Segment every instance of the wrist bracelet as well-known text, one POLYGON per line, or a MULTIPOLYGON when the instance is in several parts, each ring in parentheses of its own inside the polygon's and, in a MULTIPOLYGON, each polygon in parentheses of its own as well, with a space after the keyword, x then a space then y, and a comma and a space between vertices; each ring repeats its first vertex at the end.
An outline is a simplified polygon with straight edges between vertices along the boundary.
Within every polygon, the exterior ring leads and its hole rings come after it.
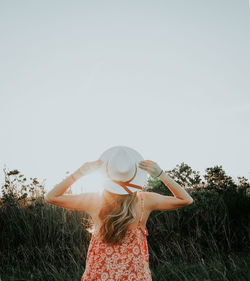
POLYGON ((163 170, 161 170, 161 173, 157 176, 155 177, 158 177, 162 174, 163 170))

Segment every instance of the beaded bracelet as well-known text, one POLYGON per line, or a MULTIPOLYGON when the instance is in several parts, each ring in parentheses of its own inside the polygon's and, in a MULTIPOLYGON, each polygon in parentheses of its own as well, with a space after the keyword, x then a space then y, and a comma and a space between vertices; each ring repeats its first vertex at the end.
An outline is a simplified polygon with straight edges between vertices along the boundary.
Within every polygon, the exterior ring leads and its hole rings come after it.
POLYGON ((158 177, 162 174, 163 170, 161 170, 161 173, 157 176, 155 177, 158 177))

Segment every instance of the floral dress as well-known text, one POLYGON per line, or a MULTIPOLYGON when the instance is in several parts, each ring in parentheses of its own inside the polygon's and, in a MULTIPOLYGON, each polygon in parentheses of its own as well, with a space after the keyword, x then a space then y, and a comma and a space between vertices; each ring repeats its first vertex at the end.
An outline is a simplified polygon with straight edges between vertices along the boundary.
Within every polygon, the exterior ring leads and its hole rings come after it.
POLYGON ((140 219, 136 228, 127 230, 127 232, 121 244, 110 246, 98 239, 94 233, 92 235, 87 254, 85 270, 81 278, 81 281, 107 281, 123 280, 144 281, 152 281, 149 265, 149 257, 147 239, 148 231, 145 226, 144 230, 141 226, 141 222, 143 215, 144 203, 142 195, 140 191, 139 193, 141 200, 141 214, 140 219))

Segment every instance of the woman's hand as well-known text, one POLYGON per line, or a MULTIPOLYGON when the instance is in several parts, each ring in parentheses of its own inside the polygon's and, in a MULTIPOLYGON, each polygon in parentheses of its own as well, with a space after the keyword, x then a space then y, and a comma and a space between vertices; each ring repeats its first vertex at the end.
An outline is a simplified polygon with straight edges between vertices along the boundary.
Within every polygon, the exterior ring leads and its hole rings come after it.
POLYGON ((138 167, 147 171, 151 176, 156 177, 160 174, 162 170, 159 166, 158 164, 153 161, 149 160, 143 160, 145 161, 140 161, 138 167))
POLYGON ((76 171, 73 175, 74 178, 77 179, 96 170, 100 168, 102 166, 103 162, 103 160, 99 159, 95 161, 86 162, 79 168, 76 171))
POLYGON ((79 169, 79 171, 80 171, 82 175, 88 174, 95 170, 96 170, 102 166, 103 162, 103 161, 99 159, 99 160, 88 162, 84 163, 79 169))

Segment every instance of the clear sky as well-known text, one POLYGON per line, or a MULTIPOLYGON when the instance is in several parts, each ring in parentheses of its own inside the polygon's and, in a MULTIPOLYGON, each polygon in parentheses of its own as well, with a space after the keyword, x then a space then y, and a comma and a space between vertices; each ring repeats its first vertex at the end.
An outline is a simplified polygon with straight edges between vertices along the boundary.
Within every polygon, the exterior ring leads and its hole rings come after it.
MULTIPOLYGON (((0 29, 1 33, 0 56, 0 140, 0 175, 2 183, 4 164, 8 170, 18 169, 27 177, 36 177, 41 181, 46 178, 45 186, 49 189, 62 180, 68 171, 72 172, 85 162, 97 160, 103 151, 114 145, 126 145, 138 150, 144 158, 157 162, 164 170, 168 170, 183 162, 204 174, 206 168, 221 164, 227 174, 233 177, 242 176, 250 179, 250 11, 248 0, 219 0, 205 1, 201 0, 101 1, 2 1, 0 3, 0 29)), ((90 189, 87 180, 84 186, 90 189)), ((76 193, 79 187, 74 183, 76 193)))

